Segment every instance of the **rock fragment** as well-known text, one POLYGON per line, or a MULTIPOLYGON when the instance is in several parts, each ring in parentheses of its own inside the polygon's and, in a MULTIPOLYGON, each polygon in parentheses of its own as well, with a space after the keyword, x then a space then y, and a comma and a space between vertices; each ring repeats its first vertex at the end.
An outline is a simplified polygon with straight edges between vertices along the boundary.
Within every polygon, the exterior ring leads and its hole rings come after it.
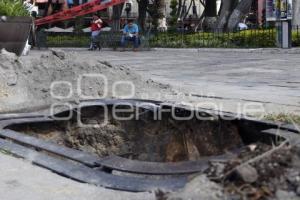
POLYGON ((236 173, 240 179, 241 178, 244 182, 248 183, 252 183, 256 182, 258 178, 258 174, 256 169, 253 167, 247 164, 242 166, 236 169, 236 173))

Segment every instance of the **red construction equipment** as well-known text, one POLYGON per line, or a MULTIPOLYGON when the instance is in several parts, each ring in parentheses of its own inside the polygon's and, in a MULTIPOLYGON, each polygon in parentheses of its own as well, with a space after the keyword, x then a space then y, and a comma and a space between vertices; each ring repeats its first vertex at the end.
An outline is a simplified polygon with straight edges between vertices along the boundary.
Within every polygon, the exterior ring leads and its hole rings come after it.
POLYGON ((80 16, 86 15, 92 13, 105 9, 109 7, 121 4, 126 2, 126 0, 95 0, 78 6, 76 6, 67 10, 56 13, 57 14, 50 15, 46 17, 35 20, 35 25, 38 26, 55 22, 67 20, 80 16))

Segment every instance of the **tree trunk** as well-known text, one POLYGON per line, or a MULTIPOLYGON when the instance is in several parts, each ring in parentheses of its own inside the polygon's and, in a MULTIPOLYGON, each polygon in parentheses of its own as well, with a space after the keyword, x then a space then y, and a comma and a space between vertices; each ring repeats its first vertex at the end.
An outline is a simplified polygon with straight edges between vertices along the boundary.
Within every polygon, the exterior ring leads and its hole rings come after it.
POLYGON ((120 29, 120 19, 121 17, 124 4, 119 5, 113 6, 113 14, 112 19, 113 17, 112 26, 112 30, 115 31, 119 31, 120 29))
POLYGON ((186 6, 186 0, 184 0, 182 4, 180 13, 179 16, 181 20, 183 17, 183 13, 185 12, 186 6))
POLYGON ((178 0, 178 7, 177 12, 177 16, 180 16, 181 11, 182 7, 182 0, 178 0))
POLYGON ((293 0, 293 26, 300 26, 300 1, 298 0, 293 0))
POLYGON ((158 0, 158 11, 159 15, 158 28, 164 31, 167 29, 166 20, 166 4, 165 0, 158 0))
POLYGON ((203 27, 202 27, 203 29, 209 31, 214 30, 217 19, 217 7, 216 0, 206 0, 205 8, 204 13, 203 27))
POLYGON ((238 2, 238 0, 223 0, 222 3, 222 4, 219 17, 216 26, 216 31, 224 31, 225 28, 227 24, 229 18, 231 14, 238 2))
POLYGON ((139 12, 138 21, 139 25, 142 31, 146 30, 145 29, 145 24, 147 9, 148 4, 148 0, 140 0, 138 4, 138 14, 139 12))
POLYGON ((235 8, 230 17, 228 21, 227 29, 232 30, 236 28, 239 22, 241 22, 242 18, 246 16, 248 14, 251 7, 252 3, 253 0, 241 0, 237 7, 235 8))
POLYGON ((206 0, 205 12, 205 16, 208 17, 216 17, 217 15, 217 7, 216 0, 206 0))
POLYGON ((183 20, 186 19, 189 14, 190 11, 193 3, 193 1, 191 0, 189 6, 183 16, 183 20))

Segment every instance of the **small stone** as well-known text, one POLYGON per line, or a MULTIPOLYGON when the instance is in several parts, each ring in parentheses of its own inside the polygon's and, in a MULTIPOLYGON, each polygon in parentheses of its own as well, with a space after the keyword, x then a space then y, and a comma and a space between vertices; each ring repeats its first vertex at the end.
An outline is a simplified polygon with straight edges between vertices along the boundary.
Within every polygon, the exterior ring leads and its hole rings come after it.
POLYGON ((299 178, 300 180, 299 173, 299 172, 293 169, 292 169, 288 171, 287 176, 287 180, 292 184, 297 185, 295 184, 299 183, 299 178))
POLYGON ((44 88, 40 90, 42 91, 41 92, 45 93, 49 91, 49 89, 44 88))
POLYGON ((214 170, 215 176, 218 176, 216 177, 220 176, 224 173, 225 165, 226 164, 220 163, 212 163, 214 170))
POLYGON ((276 199, 281 200, 296 200, 297 198, 295 193, 294 192, 290 192, 282 190, 277 190, 276 193, 276 199))
POLYGON ((252 144, 248 146, 251 152, 255 151, 257 147, 257 145, 253 144, 252 144))
POLYGON ((9 86, 13 86, 17 85, 17 79, 18 79, 16 75, 12 74, 8 74, 10 75, 7 75, 7 85, 9 86))
POLYGON ((256 182, 258 178, 258 174, 256 169, 253 167, 247 164, 248 165, 244 165, 240 167, 239 166, 237 170, 236 171, 237 175, 245 182, 248 183, 252 183, 256 182))
POLYGON ((12 82, 11 80, 7 82, 8 87, 9 86, 13 86, 17 85, 17 82, 13 80, 12 82))
POLYGON ((296 191, 296 193, 299 197, 300 195, 300 187, 299 185, 296 191))

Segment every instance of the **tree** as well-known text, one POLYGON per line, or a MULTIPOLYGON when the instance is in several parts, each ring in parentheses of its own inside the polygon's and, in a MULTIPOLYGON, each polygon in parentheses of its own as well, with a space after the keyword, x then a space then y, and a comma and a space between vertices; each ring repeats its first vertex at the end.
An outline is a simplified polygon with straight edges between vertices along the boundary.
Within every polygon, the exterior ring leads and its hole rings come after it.
MULTIPOLYGON (((200 17, 199 24, 195 27, 197 27, 202 23, 204 28, 211 30, 215 29, 219 31, 231 30, 235 28, 242 19, 249 13, 253 0, 222 0, 221 8, 218 14, 217 11, 217 0, 199 0, 204 7, 204 13, 200 17), (204 22, 201 21, 204 17, 204 22)), ((159 22, 161 22, 165 19, 166 15, 165 10, 165 0, 138 0, 139 8, 139 23, 143 28, 147 12, 151 16, 153 24, 155 29, 159 27, 159 22)), ((175 21, 175 17, 177 22, 177 18, 185 19, 189 10, 193 4, 195 0, 188 1, 186 0, 171 0, 171 7, 172 10, 171 15, 171 21, 170 19, 171 26, 174 26, 175 21), (190 2, 187 9, 187 2, 190 2)), ((296 5, 297 11, 300 15, 300 3, 298 0, 294 0, 296 5)), ((299 16, 294 22, 300 24, 299 16)))
POLYGON ((139 15, 138 20, 140 26, 143 31, 145 27, 145 22, 147 14, 147 12, 152 19, 152 24, 154 27, 154 29, 158 29, 156 28, 159 27, 159 20, 165 17, 165 0, 137 0, 138 6, 139 15))
POLYGON ((170 7, 171 10, 170 15, 171 18, 169 24, 171 28, 169 29, 173 30, 177 28, 176 27, 178 19, 177 8, 178 10, 177 6, 178 8, 178 1, 176 0, 171 0, 170 7))
POLYGON ((146 30, 145 29, 146 19, 147 14, 147 10, 149 2, 149 0, 137 0, 138 4, 138 11, 139 15, 138 18, 138 23, 142 31, 146 30))
POLYGON ((119 5, 113 6, 113 11, 112 22, 113 20, 112 26, 112 30, 117 31, 120 29, 120 19, 124 5, 125 4, 121 4, 119 5))
POLYGON ((249 13, 253 0, 241 0, 237 6, 232 12, 228 20, 227 28, 230 30, 235 29, 233 28, 237 28, 236 27, 243 17, 244 17, 249 13))
POLYGON ((217 7, 216 0, 206 0, 205 3, 204 15, 203 28, 206 30, 213 30, 215 27, 217 19, 217 7))
POLYGON ((166 22, 166 4, 165 0, 156 0, 159 1, 158 5, 159 21, 158 27, 162 27, 165 25, 163 24, 165 20, 166 22))
POLYGON ((206 0, 205 9, 205 16, 208 17, 216 17, 217 15, 217 7, 216 0, 206 0))
POLYGON ((224 31, 226 28, 228 20, 231 14, 236 6, 238 2, 238 0, 226 0, 222 2, 221 8, 219 14, 218 20, 215 29, 216 27, 216 31, 224 31))
POLYGON ((232 30, 236 28, 238 24, 249 12, 250 11, 253 0, 222 0, 222 3, 217 22, 215 26, 215 30, 218 31, 232 30))

